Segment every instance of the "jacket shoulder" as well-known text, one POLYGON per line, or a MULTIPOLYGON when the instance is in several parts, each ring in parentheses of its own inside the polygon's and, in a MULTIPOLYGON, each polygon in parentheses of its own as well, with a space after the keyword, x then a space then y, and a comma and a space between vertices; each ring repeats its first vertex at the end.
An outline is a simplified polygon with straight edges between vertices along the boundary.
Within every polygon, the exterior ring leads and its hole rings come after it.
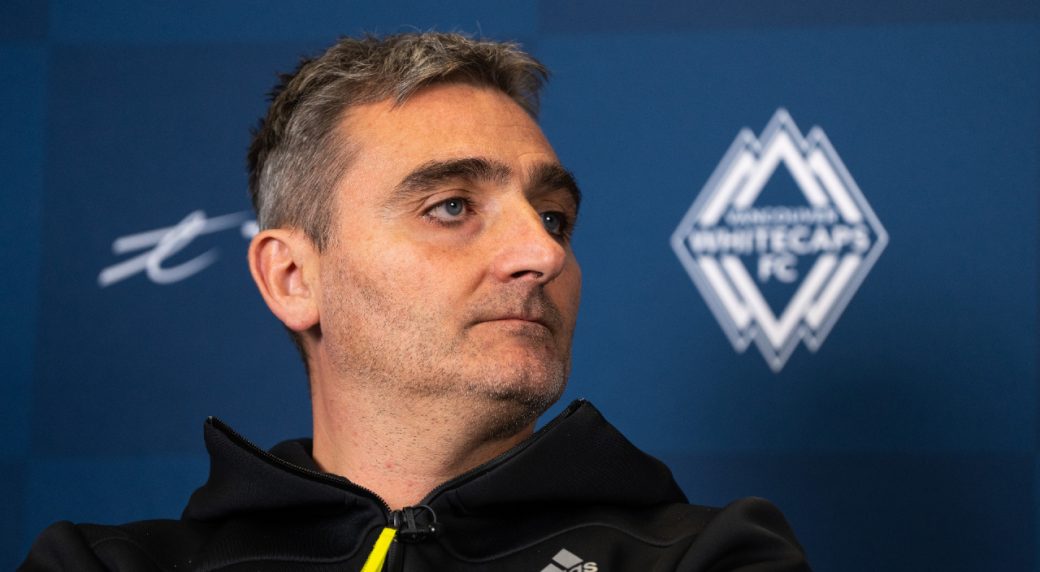
POLYGON ((91 548, 89 539, 85 538, 77 526, 68 521, 59 521, 46 528, 35 540, 25 561, 17 569, 24 572, 45 572, 71 570, 82 570, 86 572, 104 571, 106 568, 97 557, 91 548))
POLYGON ((717 513, 697 535, 676 569, 683 571, 720 570, 739 572, 806 572, 810 570, 804 552, 787 520, 777 507, 765 499, 750 497, 735 501, 717 513))
POLYGON ((68 521, 62 521, 52 524, 37 537, 19 571, 34 572, 73 570, 87 572, 132 570, 136 571, 165 570, 186 560, 185 555, 190 554, 198 544, 197 533, 182 522, 170 520, 150 520, 115 526, 88 524, 75 524, 68 521))

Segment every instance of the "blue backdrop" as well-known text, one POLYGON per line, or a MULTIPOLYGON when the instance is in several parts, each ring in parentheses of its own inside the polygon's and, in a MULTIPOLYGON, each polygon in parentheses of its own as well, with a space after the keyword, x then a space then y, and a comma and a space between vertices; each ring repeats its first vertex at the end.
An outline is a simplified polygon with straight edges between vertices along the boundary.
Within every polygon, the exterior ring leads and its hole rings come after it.
MULTIPOLYGON (((555 72, 544 98, 542 126, 586 194, 575 246, 586 277, 572 379, 565 400, 587 396, 638 445, 668 462, 691 500, 716 505, 746 494, 769 497, 785 510, 818 570, 1037 570, 1038 192, 1040 137, 1040 3, 1010 0, 827 2, 711 1, 371 2, 188 1, 168 3, 7 0, 0 8, 0 255, 4 271, 0 403, 0 569, 13 569, 42 527, 55 520, 110 522, 176 515, 208 470, 200 435, 204 416, 217 415, 263 446, 310 431, 306 380, 294 350, 252 286, 244 260, 250 221, 243 153, 276 75, 343 34, 432 29, 469 31, 520 42, 555 72), (865 225, 872 251, 837 245, 835 222, 824 223, 835 255, 879 256, 833 293, 840 303, 820 309, 823 325, 791 321, 784 359, 770 361, 764 323, 799 304, 790 303, 824 253, 766 247, 795 261, 793 280, 760 275, 761 250, 733 255, 771 311, 729 327, 718 284, 740 289, 739 270, 720 283, 690 275, 672 244, 672 236, 698 197, 713 193, 735 140, 753 164, 765 163, 771 146, 766 127, 786 111, 794 144, 748 211, 763 216, 816 203, 798 172, 805 164, 841 175, 817 202, 831 215, 841 196, 854 197, 854 212, 875 214, 878 225, 865 225), (809 160, 814 125, 833 151, 822 166, 809 160)), ((755 229, 728 217, 705 231, 755 229)))

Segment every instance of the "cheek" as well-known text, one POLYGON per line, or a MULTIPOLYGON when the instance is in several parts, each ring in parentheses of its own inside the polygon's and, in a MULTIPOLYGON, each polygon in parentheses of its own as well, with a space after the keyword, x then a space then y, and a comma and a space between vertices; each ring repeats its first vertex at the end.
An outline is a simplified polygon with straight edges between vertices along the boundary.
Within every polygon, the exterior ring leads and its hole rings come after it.
POLYGON ((459 249, 426 244, 395 243, 387 246, 372 255, 368 264, 377 266, 372 270, 379 273, 380 280, 395 292, 395 297, 412 305, 430 307, 463 303, 480 283, 482 273, 477 269, 472 260, 468 260, 459 249))
POLYGON ((557 297, 556 301, 560 310, 572 324, 576 321, 578 310, 580 303, 582 278, 580 268, 576 261, 560 274, 554 282, 557 286, 557 297))

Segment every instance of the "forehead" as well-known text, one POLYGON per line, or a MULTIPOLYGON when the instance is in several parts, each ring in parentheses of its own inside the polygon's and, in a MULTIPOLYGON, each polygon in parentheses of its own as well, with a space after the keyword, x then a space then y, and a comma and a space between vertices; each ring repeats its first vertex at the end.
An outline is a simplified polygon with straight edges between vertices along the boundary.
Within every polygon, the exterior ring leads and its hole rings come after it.
POLYGON ((354 107, 347 113, 340 126, 342 138, 350 142, 352 161, 345 177, 403 176, 412 168, 423 163, 475 156, 486 157, 511 166, 518 172, 524 172, 526 166, 535 162, 556 161, 555 154, 536 123, 521 107, 505 94, 495 89, 464 84, 445 84, 424 88, 400 105, 386 100, 354 107))

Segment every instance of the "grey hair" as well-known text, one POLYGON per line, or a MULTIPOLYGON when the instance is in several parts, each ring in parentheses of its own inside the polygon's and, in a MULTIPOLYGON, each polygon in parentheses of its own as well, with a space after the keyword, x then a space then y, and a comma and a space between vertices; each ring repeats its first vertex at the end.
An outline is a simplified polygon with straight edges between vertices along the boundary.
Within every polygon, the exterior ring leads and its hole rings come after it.
POLYGON ((293 74, 283 75, 271 95, 272 104, 256 129, 248 153, 249 189, 260 229, 288 227, 301 230, 322 252, 330 240, 335 205, 333 188, 350 164, 352 141, 338 134, 336 128, 349 107, 393 98, 396 106, 405 102, 413 93, 429 85, 458 82, 491 87, 502 91, 534 117, 538 114, 540 88, 549 76, 545 67, 514 43, 478 40, 456 33, 406 33, 383 37, 342 38, 319 57, 302 60, 293 74))

